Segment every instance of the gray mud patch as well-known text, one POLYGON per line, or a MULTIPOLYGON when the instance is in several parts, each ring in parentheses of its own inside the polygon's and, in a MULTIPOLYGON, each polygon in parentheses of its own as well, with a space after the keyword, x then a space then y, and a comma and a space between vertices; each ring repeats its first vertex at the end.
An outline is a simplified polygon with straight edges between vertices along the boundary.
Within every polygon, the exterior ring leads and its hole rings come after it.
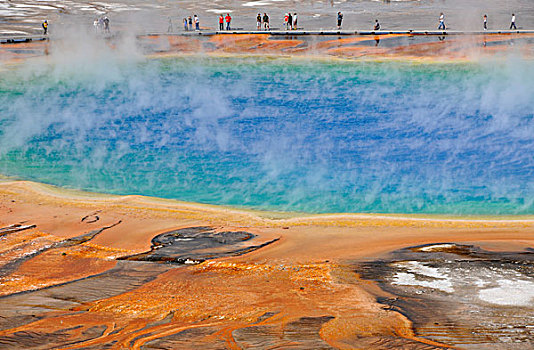
POLYGON ((165 262, 183 264, 194 264, 202 262, 206 260, 230 256, 238 256, 258 249, 279 240, 277 239, 255 245, 249 244, 252 239, 257 237, 250 233, 242 231, 225 231, 219 232, 210 227, 190 227, 161 234, 153 238, 151 242, 152 246, 150 251, 143 253, 120 258, 122 260, 165 262))
POLYGON ((415 331, 418 336, 442 343, 465 348, 488 349, 500 348, 515 349, 530 349, 534 347, 534 252, 529 249, 523 252, 494 252, 486 251, 474 246, 451 243, 443 243, 405 248, 392 253, 391 258, 358 264, 357 271, 362 278, 378 282, 381 288, 394 296, 389 298, 378 298, 378 302, 383 304, 385 309, 402 313, 414 323, 415 331))

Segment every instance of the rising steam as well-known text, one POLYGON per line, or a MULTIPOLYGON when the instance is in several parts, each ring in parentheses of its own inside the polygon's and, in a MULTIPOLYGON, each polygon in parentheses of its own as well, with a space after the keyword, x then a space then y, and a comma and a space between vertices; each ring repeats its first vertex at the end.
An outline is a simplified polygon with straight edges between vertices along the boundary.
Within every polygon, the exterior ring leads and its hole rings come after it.
POLYGON ((205 57, 147 60, 141 55, 133 37, 111 43, 87 34, 89 40, 82 41, 66 36, 51 48, 51 55, 42 61, 30 61, 0 77, 0 173, 76 188, 123 194, 136 193, 184 200, 269 209, 320 212, 384 212, 472 214, 534 214, 534 120, 534 68, 530 62, 518 57, 465 64, 435 64, 336 62, 220 58, 205 57))

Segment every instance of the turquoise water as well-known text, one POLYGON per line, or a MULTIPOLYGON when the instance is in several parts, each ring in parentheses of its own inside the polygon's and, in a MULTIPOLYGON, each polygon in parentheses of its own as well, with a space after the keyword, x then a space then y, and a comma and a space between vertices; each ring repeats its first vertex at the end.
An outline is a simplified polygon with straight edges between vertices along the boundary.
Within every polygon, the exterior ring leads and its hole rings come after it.
POLYGON ((465 64, 429 64, 354 62, 328 62, 282 59, 193 58, 144 61, 85 62, 78 64, 28 64, 1 74, 0 81, 0 174, 72 188, 118 194, 138 194, 190 201, 270 210, 316 212, 434 213, 471 215, 534 214, 534 68, 531 62, 519 60, 465 64))

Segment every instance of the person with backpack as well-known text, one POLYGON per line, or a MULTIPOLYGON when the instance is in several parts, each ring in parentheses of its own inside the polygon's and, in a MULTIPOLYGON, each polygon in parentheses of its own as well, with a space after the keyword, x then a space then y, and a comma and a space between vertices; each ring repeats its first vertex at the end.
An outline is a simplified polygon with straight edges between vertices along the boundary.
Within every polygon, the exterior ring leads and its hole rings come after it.
POLYGON ((343 28, 342 27, 343 14, 340 12, 338 12, 337 17, 337 28, 339 29, 343 28))
POLYGON ((42 24, 42 27, 44 31, 43 35, 47 35, 48 25, 48 23, 46 19, 42 24))
POLYGON ((192 17, 190 16, 188 16, 188 23, 189 29, 191 32, 192 28, 192 22, 193 24, 192 17))
POLYGON ((264 13, 263 18, 264 29, 267 30, 271 29, 270 28, 269 19, 269 15, 268 17, 267 13, 264 13))

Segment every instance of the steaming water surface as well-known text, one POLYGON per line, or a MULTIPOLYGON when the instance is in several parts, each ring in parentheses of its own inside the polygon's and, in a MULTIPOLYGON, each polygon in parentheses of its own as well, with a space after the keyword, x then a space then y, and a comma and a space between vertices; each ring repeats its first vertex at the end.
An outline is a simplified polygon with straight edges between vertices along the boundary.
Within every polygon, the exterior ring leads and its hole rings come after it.
POLYGON ((2 73, 0 80, 0 172, 6 175, 73 188, 120 194, 140 194, 190 201, 265 209, 313 212, 356 212, 478 214, 534 214, 534 70, 532 64, 521 60, 465 64, 428 64, 353 62, 341 63, 280 59, 202 59, 194 58, 68 66, 60 64, 28 66, 2 73))

